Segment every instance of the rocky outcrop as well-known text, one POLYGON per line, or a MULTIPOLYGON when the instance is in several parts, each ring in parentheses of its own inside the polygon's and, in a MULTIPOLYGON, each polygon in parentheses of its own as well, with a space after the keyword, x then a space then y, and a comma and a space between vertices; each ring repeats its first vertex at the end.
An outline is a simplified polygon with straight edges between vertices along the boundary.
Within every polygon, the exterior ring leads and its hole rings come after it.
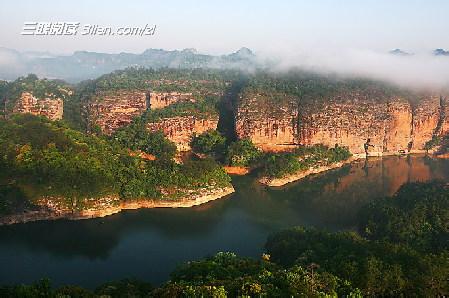
POLYGON ((217 129, 218 121, 218 116, 216 117, 212 116, 208 118, 204 118, 193 115, 191 116, 180 116, 168 118, 162 118, 155 122, 147 123, 147 129, 153 132, 162 131, 167 138, 176 144, 178 151, 186 151, 190 150, 190 141, 195 134, 200 134, 208 130, 213 130, 217 129))
POLYGON ((62 119, 63 115, 63 100, 59 98, 48 97, 42 98, 35 97, 31 92, 23 92, 20 97, 17 101, 13 108, 13 113, 31 113, 29 114, 44 116, 51 120, 58 120, 62 119))

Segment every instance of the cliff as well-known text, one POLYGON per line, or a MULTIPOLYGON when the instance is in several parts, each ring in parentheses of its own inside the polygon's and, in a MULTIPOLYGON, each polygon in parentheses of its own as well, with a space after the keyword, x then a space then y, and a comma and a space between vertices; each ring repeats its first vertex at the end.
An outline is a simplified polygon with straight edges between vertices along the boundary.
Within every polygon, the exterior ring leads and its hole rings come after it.
POLYGON ((29 113, 35 115, 44 116, 52 120, 58 120, 62 119, 63 115, 63 99, 59 98, 46 97, 40 98, 36 97, 30 92, 22 92, 20 96, 16 102, 13 108, 13 113, 29 113))
POLYGON ((367 97, 356 97, 358 98, 332 99, 326 101, 301 104, 298 120, 300 124, 298 143, 304 145, 323 144, 333 148, 337 144, 341 146, 347 146, 353 154, 364 153, 364 145, 370 138, 370 154, 377 155, 398 153, 402 150, 407 152, 411 139, 411 131, 412 115, 410 106, 404 99, 393 99, 388 102, 378 102, 367 97))
MULTIPOLYGON (((332 79, 308 74, 295 73, 286 76, 260 75, 249 76, 248 81, 226 103, 234 109, 225 117, 222 110, 220 121, 240 139, 248 138, 264 151, 287 151, 299 145, 323 144, 330 147, 347 146, 354 155, 364 155, 367 142, 369 155, 403 154, 413 152, 422 152, 427 149, 429 141, 449 132, 449 105, 446 97, 431 93, 423 94, 404 90, 382 83, 363 80, 332 79), (234 122, 223 119, 230 115, 234 122)), ((201 103, 210 98, 220 99, 233 85, 225 73, 218 75, 199 72, 151 71, 136 70, 115 74, 99 80, 100 86, 85 106, 90 129, 98 126, 105 134, 111 134, 117 129, 128 124, 146 111, 163 110, 155 117, 149 117, 147 128, 151 131, 161 131, 182 150, 188 150, 191 136, 217 127, 218 111, 205 117, 201 116, 201 103), (176 105, 172 110, 167 109, 176 105)))
POLYGON ((387 96, 376 91, 366 90, 334 92, 323 98, 309 98, 305 100, 299 97, 284 98, 276 101, 279 96, 276 92, 270 93, 265 92, 245 94, 239 99, 235 117, 237 134, 239 138, 249 138, 261 149, 271 151, 282 151, 298 145, 306 145, 323 144, 330 147, 339 146, 347 146, 354 155, 365 154, 364 145, 369 138, 369 155, 385 155, 424 151, 425 144, 435 136, 446 134, 449 130, 449 106, 445 98, 435 94, 422 95, 417 104, 405 95, 391 94, 387 96))
POLYGON ((138 90, 115 90, 113 91, 98 91, 88 102, 83 109, 86 111, 90 129, 97 125, 104 134, 110 134, 119 128, 128 125, 134 118, 143 114, 146 110, 153 109, 161 109, 178 102, 193 102, 195 101, 191 93, 169 92, 150 92, 138 90))
POLYGON ((235 124, 237 137, 241 139, 246 138, 250 138, 254 144, 263 150, 270 151, 281 151, 289 149, 297 144, 297 130, 298 108, 297 100, 285 94, 277 94, 270 98, 256 94, 242 94, 238 100, 238 104, 235 116, 235 124))
POLYGON ((438 95, 432 95, 423 97, 419 103, 416 107, 413 112, 413 121, 412 125, 413 137, 413 144, 412 151, 420 150, 424 149, 427 142, 432 139, 434 135, 439 135, 443 133, 443 130, 438 128, 441 124, 441 122, 445 117, 442 112, 441 101, 441 97, 438 95))
POLYGON ((164 108, 172 104, 179 102, 195 102, 195 100, 192 93, 169 92, 150 92, 149 94, 150 106, 151 109, 157 109, 164 108))
POLYGON ((218 117, 213 116, 206 118, 199 117, 195 115, 189 116, 179 116, 167 118, 163 118, 147 124, 147 129, 153 132, 162 131, 169 140, 175 143, 179 151, 186 151, 190 150, 190 142, 194 134, 200 134, 211 129, 213 130, 217 129, 218 121, 218 117))
MULTIPOLYGON (((200 134, 210 129, 216 129, 218 124, 218 113, 212 112, 195 111, 197 102, 191 93, 169 92, 150 92, 126 90, 116 90, 107 92, 99 92, 93 97, 89 101, 85 108, 90 129, 97 125, 104 134, 111 134, 119 128, 130 124, 135 117, 139 117, 146 111, 151 111, 148 115, 149 120, 147 126, 148 130, 153 132, 162 131, 167 138, 175 143, 180 151, 185 151, 190 150, 189 142, 194 134, 200 134), (180 104, 173 109, 167 110, 168 107, 176 104, 180 104)), ((198 102, 198 107, 202 104, 198 102)))
POLYGON ((90 101, 86 104, 85 109, 87 113, 88 127, 91 128, 98 126, 104 134, 110 134, 120 127, 127 125, 132 121, 134 117, 140 116, 148 107, 146 92, 140 91, 118 90, 119 91, 105 92, 99 92, 95 94, 90 101))

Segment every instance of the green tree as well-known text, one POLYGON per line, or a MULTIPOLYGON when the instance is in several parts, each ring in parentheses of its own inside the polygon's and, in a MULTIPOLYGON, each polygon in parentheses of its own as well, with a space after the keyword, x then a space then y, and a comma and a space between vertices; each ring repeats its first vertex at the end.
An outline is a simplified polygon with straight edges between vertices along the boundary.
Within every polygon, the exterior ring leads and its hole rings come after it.
POLYGON ((191 145, 192 148, 195 152, 209 155, 214 156, 220 155, 224 153, 225 148, 226 138, 219 133, 218 131, 214 130, 209 130, 201 134, 192 138, 191 145))
POLYGON ((254 163, 258 161, 262 154, 260 150, 253 144, 251 140, 247 139, 243 139, 230 144, 227 150, 226 157, 226 163, 232 166, 241 166, 245 167, 253 165, 254 163))

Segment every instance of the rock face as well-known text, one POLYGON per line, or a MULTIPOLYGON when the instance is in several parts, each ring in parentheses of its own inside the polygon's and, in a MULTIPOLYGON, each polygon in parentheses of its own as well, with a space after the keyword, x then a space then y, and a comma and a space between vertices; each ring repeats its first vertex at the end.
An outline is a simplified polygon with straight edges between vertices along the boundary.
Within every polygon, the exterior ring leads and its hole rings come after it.
POLYGON ((85 107, 87 113, 91 128, 96 124, 104 134, 111 134, 120 127, 128 125, 134 118, 139 116, 148 109, 158 109, 166 107, 174 103, 184 101, 188 101, 195 102, 191 93, 186 93, 170 92, 166 93, 150 92, 138 90, 121 90, 110 92, 98 92, 89 102, 85 107))
MULTIPOLYGON (((98 125, 102 132, 109 135, 119 128, 130 124, 134 118, 143 114, 147 110, 152 109, 161 109, 178 102, 196 102, 192 93, 170 92, 151 92, 139 90, 118 90, 116 91, 109 91, 97 92, 84 107, 87 114, 87 118, 89 122, 88 127, 93 128, 98 125)), ((159 119, 147 124, 148 130, 153 132, 162 131, 168 139, 174 142, 180 151, 186 151, 191 149, 189 144, 193 134, 200 134, 210 129, 216 129, 218 124, 218 115, 211 115, 206 117, 203 115, 190 115, 186 116, 179 116, 159 119)))
POLYGON ((29 113, 35 115, 45 116, 51 120, 58 120, 62 119, 63 115, 63 100, 58 98, 39 98, 35 97, 32 93, 28 92, 23 92, 20 97, 17 101, 13 109, 13 113, 29 113))
POLYGON ((436 130, 438 131, 436 132, 442 135, 447 134, 448 131, 449 133, 449 95, 444 95, 440 96, 440 120, 439 125, 436 130))
POLYGON ((147 123, 147 129, 153 132, 162 131, 167 138, 176 144, 178 151, 186 151, 190 150, 190 142, 194 134, 200 134, 210 129, 214 130, 217 129, 218 121, 218 117, 202 118, 193 115, 191 116, 183 116, 159 119, 157 122, 147 123))
POLYGON ((149 104, 147 101, 147 93, 143 91, 135 91, 122 90, 114 92, 98 92, 85 107, 88 115, 87 118, 89 122, 88 127, 93 128, 96 124, 104 134, 110 134, 120 127, 127 125, 134 119, 132 118, 139 116, 148 108, 149 104))
POLYGON ((298 130, 297 124, 298 114, 298 106, 295 99, 284 99, 282 103, 274 105, 263 98, 256 96, 248 98, 240 98, 235 116, 236 128, 236 133, 239 139, 250 138, 260 149, 268 151, 281 151, 289 149, 296 146, 298 140, 297 136, 298 130))
POLYGON ((414 109, 413 114, 413 146, 412 150, 418 150, 423 149, 426 143, 427 142, 432 139, 433 135, 439 134, 443 131, 437 131, 438 127, 441 123, 440 121, 442 117, 441 110, 441 96, 434 95, 422 99, 418 106, 414 109))
POLYGON ((446 134, 449 130, 449 105, 445 97, 438 95, 427 95, 422 97, 417 106, 413 106, 407 98, 395 97, 380 100, 371 94, 355 93, 330 97, 324 100, 310 100, 303 102, 297 99, 285 100, 268 104, 259 102, 257 96, 241 98, 236 111, 236 130, 239 138, 250 138, 260 148, 264 150, 275 151, 287 150, 297 145, 306 145, 323 144, 330 147, 339 146, 347 146, 352 154, 364 154, 364 144, 370 139, 369 155, 384 155, 423 151, 425 144, 435 136, 446 134))
POLYGON ((315 103, 306 104, 301 106, 300 113, 298 120, 300 124, 298 143, 304 145, 323 144, 333 148, 336 144, 342 146, 347 146, 353 154, 364 153, 364 145, 370 138, 370 145, 369 150, 371 155, 379 155, 398 152, 402 150, 408 150, 410 145, 412 128, 411 129, 412 117, 411 108, 409 104, 403 100, 399 99, 384 103, 378 103, 374 100, 364 99, 363 101, 345 100, 333 100, 319 104, 315 103))
MULTIPOLYGON (((435 137, 449 133, 449 104, 446 96, 438 94, 419 94, 420 100, 416 101, 401 93, 395 93, 401 95, 391 95, 379 89, 362 88, 357 90, 332 92, 319 99, 308 97, 306 101, 283 91, 263 91, 253 88, 240 93, 234 108, 235 132, 239 139, 249 138, 264 151, 281 151, 290 150, 299 145, 323 144, 333 148, 335 145, 348 147, 352 154, 365 154, 364 144, 369 140, 369 155, 385 155, 424 151, 426 143, 435 137)), ((105 134, 110 134, 120 127, 127 125, 136 117, 149 109, 161 109, 178 102, 196 102, 193 93, 172 92, 151 92, 143 90, 117 90, 97 92, 85 107, 88 114, 89 127, 98 126, 105 134)), ((217 128, 218 116, 214 115, 205 117, 197 115, 193 112, 188 115, 161 118, 147 125, 149 131, 161 131, 171 140, 176 143, 179 150, 190 150, 189 143, 193 134, 199 134, 207 130, 217 128)), ((179 90, 184 90, 181 86, 191 86, 183 81, 179 90)), ((201 81, 197 84, 206 86, 210 83, 201 81)), ((164 81, 158 90, 164 90, 163 86, 168 83, 164 81)), ((35 104, 24 104, 35 108, 35 104)))
POLYGON ((150 92, 149 97, 150 95, 150 108, 153 109, 158 109, 166 107, 173 103, 185 101, 183 102, 195 102, 195 98, 194 100, 192 93, 167 92, 150 92))

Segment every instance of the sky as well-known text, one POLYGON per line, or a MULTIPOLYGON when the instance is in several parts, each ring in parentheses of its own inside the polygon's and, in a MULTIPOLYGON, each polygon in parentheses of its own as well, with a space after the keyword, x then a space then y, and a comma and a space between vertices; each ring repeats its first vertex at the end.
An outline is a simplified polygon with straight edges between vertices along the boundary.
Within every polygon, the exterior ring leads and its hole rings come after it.
MULTIPOLYGON (((109 53, 131 52, 140 53, 149 48, 159 48, 167 50, 194 48, 200 53, 217 55, 231 53, 242 47, 247 47, 254 51, 259 58, 279 61, 277 66, 279 71, 294 67, 353 76, 361 76, 390 81, 409 87, 424 88, 449 88, 449 57, 434 57, 431 52, 437 48, 449 49, 449 0, 443 0, 278 0, 274 1, 234 0, 219 1, 193 0, 188 1, 98 0, 94 1, 4 0, 0 7, 0 46, 21 51, 46 51, 56 54, 69 54, 81 50, 109 53), (114 28, 123 27, 140 27, 156 25, 155 35, 146 36, 61 36, 21 36, 25 22, 59 22, 79 22, 81 27, 88 24, 114 28), (398 48, 415 55, 406 57, 391 56, 388 52, 398 48)), ((0 55, 0 67, 10 68, 15 66, 9 55, 0 55)))
POLYGON ((88 1, 10 0, 2 2, 0 9, 0 46, 25 51, 48 51, 60 54, 81 50, 113 53, 124 52, 140 53, 149 48, 177 49, 196 48, 199 52, 215 54, 229 53, 245 46, 256 52, 265 53, 284 51, 292 53, 297 52, 364 50, 384 52, 396 48, 416 53, 431 51, 436 48, 449 48, 448 30, 449 26, 449 1, 445 0, 363 0, 260 1, 237 1, 233 0, 221 1, 128 1, 88 1), (157 24, 156 33, 152 36, 135 37, 75 36, 20 36, 25 21, 47 22, 52 21, 69 21, 115 27, 122 26, 145 26, 145 24, 157 24))

